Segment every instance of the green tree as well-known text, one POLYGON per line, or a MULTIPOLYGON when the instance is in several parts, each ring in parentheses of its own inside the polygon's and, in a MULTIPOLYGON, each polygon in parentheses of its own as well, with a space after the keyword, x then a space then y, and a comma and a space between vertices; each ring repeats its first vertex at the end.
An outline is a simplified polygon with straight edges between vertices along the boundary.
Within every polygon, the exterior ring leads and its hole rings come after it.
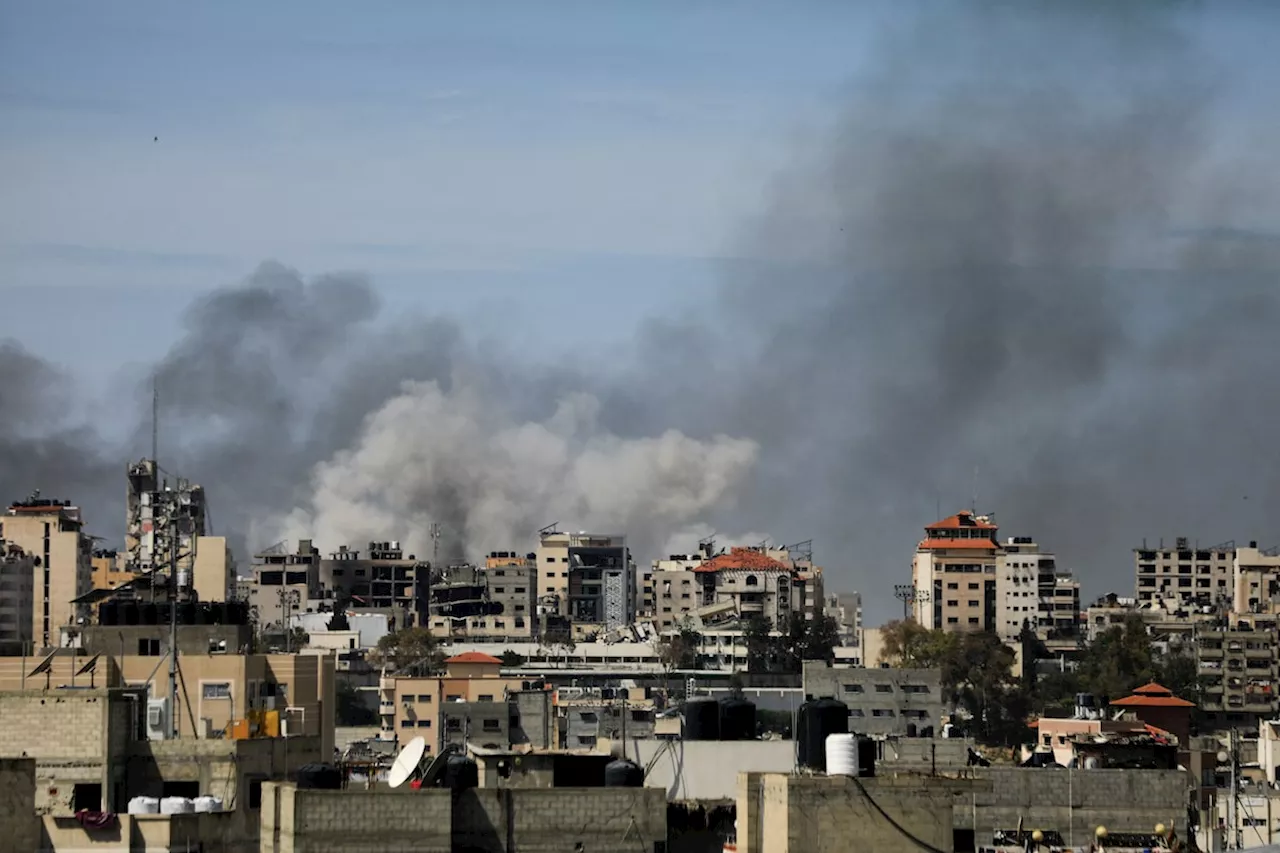
POLYGON ((831 664, 834 660, 834 649, 839 644, 838 627, 834 619, 821 613, 817 614, 811 619, 806 619, 803 614, 792 612, 789 622, 787 634, 785 638, 786 670, 793 672, 801 672, 803 661, 824 661, 831 664))
POLYGON ((971 632, 955 635, 950 654, 944 662, 942 676, 944 687, 949 690, 956 704, 969 713, 975 737, 983 743, 1008 745, 1025 740, 1026 721, 1030 708, 1029 696, 1021 681, 1014 673, 1015 653, 994 634, 987 632, 971 632))
POLYGON ((667 674, 675 670, 700 670, 702 661, 700 651, 702 638, 699 633, 688 627, 682 627, 674 633, 665 636, 657 643, 657 654, 667 674))
POLYGON ((371 655, 371 659, 375 666, 385 666, 400 675, 428 675, 441 670, 444 656, 435 637, 424 627, 409 627, 382 637, 371 655))
POLYGON ((502 652, 501 659, 504 666, 511 668, 522 666, 527 662, 526 658, 513 650, 507 649, 502 652))
POLYGON ((945 668, 955 652, 958 634, 935 629, 928 629, 913 620, 899 620, 888 623, 881 628, 882 644, 882 659, 895 665, 907 668, 945 668))
POLYGON ((747 650, 748 671, 754 673, 769 673, 778 671, 778 644, 772 634, 770 621, 762 616, 756 615, 749 618, 744 628, 744 640, 747 650))
POLYGON ((1119 698, 1128 694, 1136 687, 1153 680, 1157 674, 1149 637, 1141 617, 1137 613, 1129 615, 1123 623, 1104 632, 1085 648, 1077 671, 1083 692, 1089 692, 1104 700, 1119 698))

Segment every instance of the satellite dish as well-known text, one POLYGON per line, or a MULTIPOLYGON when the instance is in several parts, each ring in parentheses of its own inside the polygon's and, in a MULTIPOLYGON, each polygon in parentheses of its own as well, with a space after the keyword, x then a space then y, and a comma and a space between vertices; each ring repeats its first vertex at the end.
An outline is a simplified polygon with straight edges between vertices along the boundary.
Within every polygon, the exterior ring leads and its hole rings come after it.
POLYGON ((401 751, 395 760, 389 773, 388 780, 389 787, 394 788, 400 787, 416 773, 426 749, 426 743, 424 737, 418 736, 411 740, 401 751))

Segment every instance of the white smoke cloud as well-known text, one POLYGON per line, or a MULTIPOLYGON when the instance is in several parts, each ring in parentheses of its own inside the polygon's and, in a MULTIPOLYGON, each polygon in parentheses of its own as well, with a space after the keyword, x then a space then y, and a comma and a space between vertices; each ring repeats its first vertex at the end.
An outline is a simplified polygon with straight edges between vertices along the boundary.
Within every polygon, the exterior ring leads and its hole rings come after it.
POLYGON ((543 422, 518 422, 497 400, 466 385, 444 392, 436 382, 408 382, 402 392, 369 416, 355 445, 314 467, 309 501, 267 525, 277 533, 272 541, 314 537, 323 548, 398 538, 410 553, 430 554, 429 525, 439 523, 444 529, 442 552, 474 558, 491 549, 531 548, 538 527, 558 521, 564 528, 626 533, 638 560, 644 560, 676 530, 698 524, 709 511, 730 505, 757 460, 758 447, 753 441, 721 435, 702 442, 671 429, 655 437, 623 439, 603 429, 598 422, 599 401, 587 394, 563 397, 554 414, 543 422))

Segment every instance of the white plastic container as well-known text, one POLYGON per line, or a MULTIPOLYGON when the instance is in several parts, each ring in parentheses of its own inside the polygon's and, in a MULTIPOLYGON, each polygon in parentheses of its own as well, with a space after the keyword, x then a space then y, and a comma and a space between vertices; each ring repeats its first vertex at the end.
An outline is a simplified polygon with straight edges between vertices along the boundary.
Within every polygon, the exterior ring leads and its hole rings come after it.
POLYGON ((194 812, 194 806, 193 802, 190 798, 178 797, 165 797, 160 802, 160 814, 185 814, 194 812))
POLYGON ((127 810, 129 814, 133 815, 142 814, 158 814, 160 811, 160 801, 158 798, 143 796, 133 797, 129 802, 127 810))
POLYGON ((195 798, 194 803, 194 808, 195 812, 200 813, 217 812, 222 811, 223 807, 222 800, 216 797, 206 795, 195 798))
POLYGON ((858 736, 854 734, 846 734, 839 733, 829 735, 825 742, 826 770, 828 776, 845 776, 856 777, 858 773, 858 736))

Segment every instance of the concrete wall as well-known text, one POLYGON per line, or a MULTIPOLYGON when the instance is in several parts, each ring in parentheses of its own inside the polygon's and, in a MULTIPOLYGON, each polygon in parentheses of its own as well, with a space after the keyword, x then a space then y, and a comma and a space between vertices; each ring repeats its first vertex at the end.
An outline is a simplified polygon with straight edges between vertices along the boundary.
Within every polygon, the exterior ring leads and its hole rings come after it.
POLYGON ((874 735, 906 734, 908 725, 914 725, 917 730, 930 726, 939 733, 943 706, 941 692, 941 671, 934 669, 869 668, 839 668, 818 662, 805 662, 803 672, 804 693, 815 698, 834 698, 848 705, 850 710, 849 731, 874 735))
POLYGON ((100 784, 104 798, 108 798, 112 787, 108 764, 108 690, 60 691, 0 692, 0 756, 26 756, 37 759, 35 807, 40 814, 71 814, 74 784, 100 784))
POLYGON ((1084 770, 1001 768, 973 768, 974 778, 987 785, 974 785, 969 791, 958 794, 954 803, 956 828, 974 829, 977 845, 990 845, 993 829, 1016 829, 1020 817, 1026 826, 1060 832, 1068 847, 1090 844, 1097 826, 1104 825, 1112 832, 1151 832, 1157 822, 1174 827, 1181 838, 1186 836, 1187 823, 1188 779, 1184 770, 1084 770))
POLYGON ((261 853, 375 853, 473 851, 489 853, 568 853, 577 849, 593 851, 654 851, 656 842, 666 841, 666 799, 657 789, 498 789, 465 791, 456 796, 447 791, 299 791, 291 784, 271 784, 263 786, 261 853))
POLYGON ((259 853, 258 825, 235 813, 208 814, 158 815, 119 815, 114 825, 101 829, 87 829, 72 818, 45 817, 42 822, 39 842, 31 847, 14 849, 37 851, 41 853, 56 853, 91 850, 95 853, 133 853, 138 850, 153 853, 186 853, 197 850, 207 853, 259 853))
POLYGON ((36 763, 32 758, 0 758, 0 846, 13 845, 9 848, 19 852, 37 849, 40 834, 40 822, 35 812, 36 763))
POLYGON ((859 849, 879 853, 918 852, 919 846, 906 833, 940 851, 953 850, 951 791, 929 779, 869 779, 859 782, 845 777, 768 775, 740 781, 737 817, 739 849, 751 853, 846 853, 859 849))

